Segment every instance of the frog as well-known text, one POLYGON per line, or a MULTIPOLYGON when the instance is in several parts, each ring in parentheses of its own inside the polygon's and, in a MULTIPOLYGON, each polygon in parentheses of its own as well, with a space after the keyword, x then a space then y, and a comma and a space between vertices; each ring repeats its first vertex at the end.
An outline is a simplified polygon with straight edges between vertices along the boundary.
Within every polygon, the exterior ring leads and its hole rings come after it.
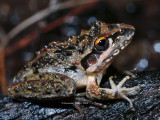
POLYGON ((18 100, 35 100, 39 101, 48 100, 60 100, 76 96, 78 89, 85 89, 85 95, 88 99, 95 100, 104 100, 121 99, 125 100, 129 102, 130 107, 134 107, 132 101, 127 97, 129 93, 132 93, 136 91, 141 87, 135 86, 130 88, 122 87, 125 82, 131 77, 127 76, 125 77, 118 83, 120 84, 116 85, 110 76, 109 81, 112 88, 101 88, 100 85, 103 75, 107 73, 107 68, 111 65, 115 58, 131 41, 133 37, 135 32, 135 28, 131 25, 123 23, 109 24, 98 20, 91 23, 90 29, 86 30, 82 30, 79 35, 69 37, 67 41, 61 42, 56 42, 54 41, 43 47, 40 51, 36 52, 35 57, 24 66, 24 68, 19 71, 13 80, 14 83, 8 86, 8 97, 18 100))

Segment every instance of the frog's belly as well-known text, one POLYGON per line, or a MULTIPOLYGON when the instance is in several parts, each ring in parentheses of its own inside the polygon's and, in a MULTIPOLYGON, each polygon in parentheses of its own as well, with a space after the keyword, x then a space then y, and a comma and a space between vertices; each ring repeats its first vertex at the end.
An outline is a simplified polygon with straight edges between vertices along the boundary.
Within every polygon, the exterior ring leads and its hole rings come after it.
POLYGON ((37 71, 42 72, 46 72, 59 73, 67 76, 71 78, 75 81, 77 89, 78 88, 82 88, 87 86, 87 77, 85 71, 83 71, 80 69, 73 70, 69 70, 65 71, 64 67, 63 69, 61 68, 47 67, 45 68, 42 69, 42 68, 37 71))

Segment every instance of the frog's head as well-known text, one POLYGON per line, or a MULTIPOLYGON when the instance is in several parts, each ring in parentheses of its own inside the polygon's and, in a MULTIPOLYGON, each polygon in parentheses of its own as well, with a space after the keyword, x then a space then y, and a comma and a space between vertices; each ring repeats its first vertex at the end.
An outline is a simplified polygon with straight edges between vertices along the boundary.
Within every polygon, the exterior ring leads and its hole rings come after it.
POLYGON ((102 22, 98 21, 94 22, 93 21, 90 32, 91 35, 90 39, 92 39, 91 46, 89 46, 93 49, 81 60, 81 64, 84 69, 85 69, 87 73, 99 72, 104 70, 111 64, 113 60, 120 52, 122 50, 130 43, 135 31, 134 27, 130 25, 124 24, 106 24, 102 22))

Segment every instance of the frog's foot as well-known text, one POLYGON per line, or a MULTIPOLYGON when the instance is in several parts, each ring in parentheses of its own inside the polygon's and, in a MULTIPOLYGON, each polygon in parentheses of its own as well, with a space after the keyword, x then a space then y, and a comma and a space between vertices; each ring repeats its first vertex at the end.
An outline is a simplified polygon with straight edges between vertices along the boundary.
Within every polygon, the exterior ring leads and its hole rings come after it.
POLYGON ((139 86, 131 87, 133 88, 128 88, 122 87, 125 82, 125 81, 129 79, 129 76, 127 76, 121 81, 120 82, 118 85, 115 84, 112 79, 113 77, 112 75, 109 79, 111 87, 111 89, 105 88, 100 88, 96 85, 94 81, 90 81, 89 85, 87 87, 87 91, 86 96, 93 99, 99 99, 103 100, 116 99, 123 99, 129 102, 130 106, 130 107, 134 109, 133 106, 133 104, 132 101, 126 96, 130 93, 134 92, 139 89, 141 88, 139 86))
POLYGON ((123 99, 129 102, 131 108, 133 108, 133 104, 131 100, 125 95, 129 95, 128 94, 136 91, 141 88, 139 86, 131 87, 133 88, 128 88, 122 87, 125 82, 129 79, 129 76, 127 76, 124 78, 123 78, 122 82, 121 80, 117 86, 112 79, 113 79, 112 75, 109 79, 109 80, 111 87, 110 91, 112 92, 110 93, 114 95, 112 96, 116 99, 123 99))

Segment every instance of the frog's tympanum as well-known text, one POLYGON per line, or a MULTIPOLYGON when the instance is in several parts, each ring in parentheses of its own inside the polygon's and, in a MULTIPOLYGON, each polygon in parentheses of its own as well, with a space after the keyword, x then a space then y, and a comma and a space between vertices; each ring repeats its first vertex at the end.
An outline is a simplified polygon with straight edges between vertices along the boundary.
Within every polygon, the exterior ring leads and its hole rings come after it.
POLYGON ((101 88, 100 85, 102 77, 106 72, 109 66, 117 55, 130 43, 135 31, 134 27, 130 25, 124 24, 107 24, 100 21, 96 21, 91 24, 90 30, 82 30, 79 36, 73 36, 68 39, 68 41, 60 43, 61 42, 52 42, 47 46, 37 52, 37 56, 32 60, 18 73, 14 79, 14 83, 8 86, 8 95, 12 98, 20 100, 54 100, 66 98, 74 97, 77 89, 86 88, 86 97, 90 99, 108 100, 109 99, 124 99, 129 102, 131 107, 134 107, 131 101, 126 95, 140 88, 137 86, 130 88, 121 87, 127 79, 130 78, 126 77, 116 86, 112 79, 109 79, 111 85, 111 89, 107 88, 101 88))

